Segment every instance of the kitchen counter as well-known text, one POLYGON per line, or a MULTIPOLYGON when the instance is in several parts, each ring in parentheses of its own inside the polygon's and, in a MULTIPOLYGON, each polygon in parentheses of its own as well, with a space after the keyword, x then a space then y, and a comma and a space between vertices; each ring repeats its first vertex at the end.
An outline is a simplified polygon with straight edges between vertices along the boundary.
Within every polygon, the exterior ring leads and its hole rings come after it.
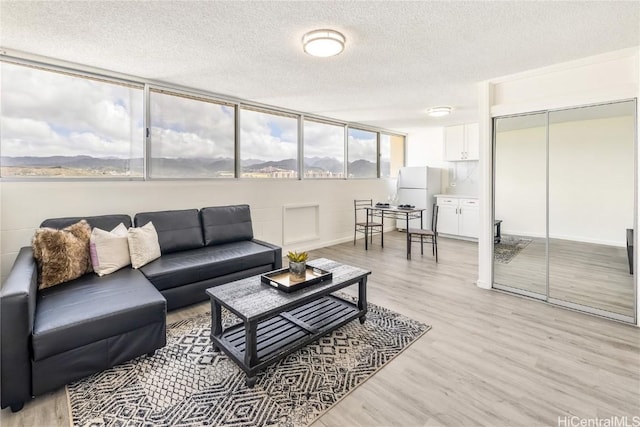
POLYGON ((436 194, 435 197, 444 197, 460 199, 478 199, 478 196, 459 195, 443 194, 436 194))

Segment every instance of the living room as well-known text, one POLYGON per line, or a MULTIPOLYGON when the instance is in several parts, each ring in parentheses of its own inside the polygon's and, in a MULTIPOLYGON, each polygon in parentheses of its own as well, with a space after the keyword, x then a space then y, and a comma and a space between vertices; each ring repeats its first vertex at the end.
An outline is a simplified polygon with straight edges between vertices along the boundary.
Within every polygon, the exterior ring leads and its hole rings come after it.
MULTIPOLYGON (((161 163, 153 163, 155 133, 147 140, 130 131, 140 153, 147 152, 147 169, 132 177, 68 178, 2 176, 0 230, 2 241, 0 275, 5 281, 21 247, 28 246, 39 224, 47 218, 145 212, 249 204, 255 237, 288 250, 310 251, 311 257, 336 258, 371 270, 369 301, 430 325, 434 328, 318 420, 316 425, 400 425, 551 424, 567 413, 586 418, 637 414, 639 339, 638 328, 481 288, 492 288, 493 242, 492 117, 541 110, 624 100, 638 97, 638 6, 632 2, 576 4, 408 3, 303 3, 159 3, 153 12, 143 3, 38 3, 2 2, 2 63, 16 67, 39 66, 38 71, 85 75, 109 83, 137 85, 144 103, 171 96, 238 109, 240 119, 232 129, 239 146, 231 145, 232 177, 179 177, 164 175, 161 163), (442 193, 451 194, 465 186, 464 175, 473 172, 472 196, 480 197, 479 241, 440 239, 440 260, 436 265, 429 252, 408 262, 402 257, 403 239, 388 222, 384 253, 375 239, 366 253, 361 240, 353 247, 353 200, 360 197, 386 203, 395 195, 397 170, 400 165, 440 167, 444 172, 442 193), (554 404, 541 396, 529 408, 524 390, 516 385, 522 375, 533 386, 547 374, 533 374, 509 364, 512 377, 485 385, 503 359, 480 363, 492 346, 470 337, 484 334, 469 323, 477 317, 491 333, 517 334, 518 326, 539 345, 547 346, 536 326, 569 343, 574 336, 594 340, 552 349, 550 358, 527 360, 527 364, 541 363, 550 376, 562 366, 574 371, 565 381, 604 373, 603 384, 590 379, 583 383, 583 404, 561 395, 555 412, 540 407, 554 404), (304 119, 342 129, 343 170, 346 175, 359 137, 348 130, 372 132, 376 147, 386 136, 400 139, 403 147, 386 174, 381 161, 371 177, 306 178, 304 158, 313 152, 304 119), (256 158, 247 151, 249 131, 242 119, 258 109, 284 120, 296 116, 294 145, 298 175, 291 178, 243 177, 243 161, 256 158), (480 160, 446 163, 444 156, 445 126, 480 122, 480 160), (329 26, 345 33, 344 52, 331 58, 313 58, 305 53, 300 40, 307 31, 329 26), (579 87, 557 87, 542 80, 582 67, 592 69, 579 87), (599 367, 597 355, 584 355, 582 346, 599 345, 609 335, 620 352, 608 347, 599 367), (508 393, 498 394, 500 387, 517 395, 490 416, 480 415, 508 393), (441 118, 428 117, 427 108, 452 105, 451 115, 441 118), (615 385, 627 393, 617 406, 603 396, 615 393, 615 385), (470 382, 459 389, 445 382, 446 372, 456 369, 455 382, 470 382), (420 378, 435 381, 434 391, 410 379, 414 371, 420 378), (578 358, 562 359, 571 352, 590 358, 586 368, 578 358), (473 395, 476 399, 466 411, 455 406, 473 395), (536 78, 543 93, 533 93, 528 84, 536 78), (403 391, 400 399, 389 396, 384 387, 403 391), (424 403, 420 393, 441 405, 439 409, 424 403), (605 392, 589 397, 589 387, 602 387, 605 392), (553 318, 569 325, 557 330, 553 318), (394 270, 403 276, 400 282, 389 273, 394 270), (423 363, 435 367, 431 377, 423 363), (447 389, 456 396, 450 400, 445 397, 447 389), (492 319, 492 306, 500 313, 492 319), (476 348, 462 344, 469 339, 476 348)), ((3 425, 68 424, 64 390, 36 398, 15 414, 2 410, 3 425)), ((522 336, 502 342, 506 359, 535 351, 522 349, 522 336)), ((172 322, 209 309, 207 305, 170 315, 172 322)), ((285 125, 266 140, 286 142, 285 125)), ((143 122, 154 127, 155 116, 143 116, 143 122)), ((9 86, 3 80, 3 111, 9 86)), ((32 156, 55 155, 35 148, 32 156)), ((637 319, 637 292, 631 317, 637 319)), ((552 388, 561 389, 564 380, 556 379, 552 388)), ((548 393, 548 385, 539 385, 537 393, 548 393)), ((3 135, 10 130, 3 114, 3 135)), ((12 156, 4 145, 3 156, 12 156)))

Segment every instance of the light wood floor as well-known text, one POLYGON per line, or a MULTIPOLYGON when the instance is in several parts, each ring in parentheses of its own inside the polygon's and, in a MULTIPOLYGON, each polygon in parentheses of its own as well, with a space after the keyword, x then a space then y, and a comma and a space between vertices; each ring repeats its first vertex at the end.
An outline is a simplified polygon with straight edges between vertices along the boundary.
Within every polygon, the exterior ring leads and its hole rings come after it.
MULTIPOLYGON (((640 416, 640 328, 556 307, 521 297, 477 288, 477 243, 442 238, 439 242, 440 262, 436 264, 430 253, 421 258, 415 244, 413 260, 405 260, 403 233, 385 233, 385 249, 380 249, 377 237, 367 253, 360 240, 355 248, 351 242, 311 252, 311 258, 328 257, 370 269, 368 300, 432 325, 432 329, 371 378, 341 401, 314 423, 314 427, 353 426, 558 426, 558 417, 605 418, 613 416, 640 416)), ((17 426, 68 425, 66 393, 62 390, 37 398, 16 414, 2 410, 2 427, 17 426)), ((205 303, 169 314, 169 323, 206 310, 209 306, 205 303)))
MULTIPOLYGON (((634 317, 634 276, 630 274, 626 248, 558 239, 550 239, 549 252, 549 297, 634 317)), ((544 239, 532 238, 532 242, 518 254, 507 264, 495 263, 494 282, 546 295, 546 248, 544 239)))

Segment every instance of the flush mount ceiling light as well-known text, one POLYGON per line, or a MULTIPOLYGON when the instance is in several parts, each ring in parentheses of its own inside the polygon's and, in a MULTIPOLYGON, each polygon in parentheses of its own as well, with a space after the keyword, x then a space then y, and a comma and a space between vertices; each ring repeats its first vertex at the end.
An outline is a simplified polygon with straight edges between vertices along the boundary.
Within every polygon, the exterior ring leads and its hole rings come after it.
POLYGON ((434 107, 427 110, 427 114, 432 117, 442 117, 450 114, 452 110, 452 107, 448 106, 437 106, 439 107, 434 107))
POLYGON ((340 54, 344 49, 346 39, 344 35, 334 30, 326 29, 320 29, 318 30, 310 31, 303 36, 302 41, 305 52, 313 56, 322 57, 328 57, 340 54))

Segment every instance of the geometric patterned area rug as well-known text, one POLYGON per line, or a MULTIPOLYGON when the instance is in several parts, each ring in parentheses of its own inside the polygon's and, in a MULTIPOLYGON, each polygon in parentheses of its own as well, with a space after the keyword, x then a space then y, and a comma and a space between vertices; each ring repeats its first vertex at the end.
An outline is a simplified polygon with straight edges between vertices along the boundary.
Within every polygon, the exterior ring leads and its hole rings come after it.
POLYGON ((499 263, 504 264, 508 264, 517 255, 532 242, 532 239, 522 238, 518 236, 506 236, 502 235, 500 243, 494 244, 494 260, 499 263))
MULTIPOLYGON (((144 356, 66 386, 73 426, 256 426, 307 426, 366 380, 432 327, 426 325, 369 302, 366 321, 362 326, 356 319, 328 335, 306 346, 260 373, 254 389, 247 388, 243 371, 222 353, 213 352, 210 341, 210 317, 208 313, 167 326, 167 345, 150 357, 144 356)), ((223 311, 225 327, 239 321, 231 313, 223 311)))

